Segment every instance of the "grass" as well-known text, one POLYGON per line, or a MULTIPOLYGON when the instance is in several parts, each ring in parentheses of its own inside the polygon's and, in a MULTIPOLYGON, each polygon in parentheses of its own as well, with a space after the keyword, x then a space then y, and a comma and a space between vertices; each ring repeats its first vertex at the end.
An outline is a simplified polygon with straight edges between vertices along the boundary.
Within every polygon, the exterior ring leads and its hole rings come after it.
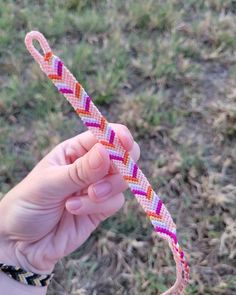
MULTIPOLYGON (((236 69, 235 65, 236 55, 236 0, 168 0, 128 1, 67 0, 23 1, 1 0, 0 5, 0 164, 0 196, 2 196, 31 170, 41 157, 59 142, 84 130, 71 108, 44 76, 24 47, 24 35, 31 30, 40 30, 49 40, 56 54, 61 57, 94 99, 109 121, 122 123, 128 126, 141 147, 140 165, 165 202, 178 226, 179 236, 186 251, 191 268, 191 279, 187 294, 236 294, 235 222, 236 216, 235 198, 236 192, 236 156, 235 152, 236 134, 236 69)), ((171 255, 164 242, 157 239, 147 219, 131 195, 127 193, 127 201, 121 212, 103 223, 83 246, 57 266, 55 279, 47 294, 123 294, 131 295, 144 294, 153 295, 161 292, 174 282, 174 265, 171 255)))

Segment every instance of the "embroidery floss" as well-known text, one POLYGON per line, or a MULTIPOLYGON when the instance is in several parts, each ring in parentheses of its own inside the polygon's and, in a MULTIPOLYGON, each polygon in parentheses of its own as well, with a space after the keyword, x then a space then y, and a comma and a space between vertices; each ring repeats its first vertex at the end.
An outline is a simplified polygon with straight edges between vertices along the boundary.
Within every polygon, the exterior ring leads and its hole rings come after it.
POLYGON ((143 173, 132 159, 127 151, 124 150, 115 132, 110 125, 97 108, 90 97, 58 57, 53 54, 47 41, 41 33, 36 31, 32 31, 26 35, 25 42, 27 48, 36 61, 38 62, 42 70, 54 84, 57 88, 66 98, 75 110, 82 120, 84 124, 93 134, 100 143, 104 145, 108 152, 110 157, 127 183, 132 192, 148 216, 155 230, 159 236, 167 241, 172 252, 176 263, 176 282, 170 289, 163 293, 163 295, 172 294, 181 294, 187 285, 189 278, 189 267, 185 259, 184 253, 179 244, 176 233, 176 227, 169 212, 157 194, 152 187, 143 173), (33 44, 33 40, 37 40, 44 52, 44 57, 37 51, 33 44))

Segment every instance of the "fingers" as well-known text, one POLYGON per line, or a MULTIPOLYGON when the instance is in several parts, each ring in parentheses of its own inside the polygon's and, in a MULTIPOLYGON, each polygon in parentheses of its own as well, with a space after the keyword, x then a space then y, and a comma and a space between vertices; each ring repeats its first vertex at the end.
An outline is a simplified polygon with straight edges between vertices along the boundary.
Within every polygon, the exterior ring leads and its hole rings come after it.
MULTIPOLYGON (((127 183, 124 179, 121 174, 117 172, 117 173, 111 175, 107 175, 102 179, 97 182, 90 185, 87 192, 91 200, 95 202, 102 202, 107 199, 119 193, 124 191, 128 188, 128 184, 127 183)), ((140 154, 140 150, 138 145, 136 143, 136 147, 137 148, 133 149, 132 155, 131 155, 135 162, 139 159, 140 154)))
POLYGON ((128 128, 125 125, 117 124, 113 126, 114 130, 117 134, 120 140, 123 147, 128 151, 130 151, 132 149, 134 141, 133 137, 131 133, 128 128))
MULTIPOLYGON (((88 188, 92 183, 96 183, 103 179, 107 175, 118 174, 117 169, 111 169, 111 161, 108 153, 104 146, 100 143, 96 143, 85 155, 81 157, 76 160, 71 164, 67 165, 54 165, 48 169, 47 178, 42 175, 42 179, 48 183, 47 186, 53 192, 52 195, 56 194, 58 198, 64 198, 71 194, 78 192, 82 192, 83 190, 88 188)), ((139 146, 136 142, 130 152, 132 157, 136 162, 139 157, 140 153, 139 146)), ((121 185, 122 177, 121 179, 121 175, 119 180, 117 180, 118 186, 121 185)))
MULTIPOLYGON (((87 214, 109 213, 112 214, 121 208, 124 202, 124 197, 122 193, 124 191, 128 188, 127 184, 119 173, 114 174, 105 176, 97 182, 95 182, 88 187, 87 193, 89 197, 77 196, 72 197, 66 201, 66 207, 69 212, 76 215, 87 214)), ((131 153, 131 155, 135 162, 137 161, 140 155, 140 150, 138 144, 136 144, 131 153)))
MULTIPOLYGON (((131 150, 130 152, 129 150, 129 153, 132 159, 136 162, 139 160, 140 156, 140 148, 138 144, 136 143, 138 142, 134 142, 133 146, 131 150)), ((109 174, 115 174, 119 173, 118 169, 114 166, 116 165, 111 162, 111 166, 109 170, 109 174)))
POLYGON ((68 175, 68 183, 72 186, 76 186, 78 191, 78 187, 82 189, 104 177, 108 172, 110 165, 110 159, 108 153, 104 147, 100 143, 96 143, 90 151, 82 157, 78 159, 72 164, 67 166, 68 172, 67 177, 68 175))
POLYGON ((99 203, 104 201, 121 192, 126 190, 128 186, 127 185, 125 181, 123 180, 121 175, 115 174, 113 175, 107 176, 98 182, 89 186, 88 191, 88 195, 93 202, 95 202, 99 203))
POLYGON ((90 184, 98 181, 108 174, 109 169, 110 165, 110 161, 109 155, 105 148, 102 144, 98 143, 93 146, 93 148, 83 156, 79 158, 73 163, 69 165, 55 166, 48 168, 47 178, 44 180, 48 182, 48 186, 52 190, 57 192, 58 197, 66 197, 71 194, 82 191, 83 189, 87 188, 90 184))
MULTIPOLYGON (((66 159, 68 164, 70 164, 74 162, 77 158, 82 156, 86 153, 98 142, 96 138, 94 136, 91 131, 87 131, 82 133, 72 138, 67 140, 62 143, 61 144, 65 152, 66 159)), ((125 125, 117 124, 112 124, 111 122, 111 125, 121 142, 122 146, 129 152, 132 148, 134 143, 134 140, 129 130, 125 125)))
POLYGON ((119 210, 123 205, 125 201, 125 199, 123 193, 119 193, 108 199, 100 203, 96 203, 94 202, 90 199, 86 197, 82 197, 80 196, 71 198, 66 201, 66 207, 68 211, 72 214, 77 215, 100 214, 105 214, 107 218, 108 217, 112 215, 119 210))

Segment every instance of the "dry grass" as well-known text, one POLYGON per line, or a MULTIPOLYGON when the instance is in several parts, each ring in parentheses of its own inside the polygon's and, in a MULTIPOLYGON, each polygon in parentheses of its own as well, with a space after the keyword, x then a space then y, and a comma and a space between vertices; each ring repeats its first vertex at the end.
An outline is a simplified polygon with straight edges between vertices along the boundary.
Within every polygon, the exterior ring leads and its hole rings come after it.
MULTIPOLYGON (((161 196, 177 224, 179 236, 191 266, 191 280, 186 294, 236 294, 236 148, 236 49, 236 1, 230 0, 117 1, 52 0, 32 2, 33 1, 1 1, 0 6, 0 65, 2 70, 0 76, 1 93, 0 106, 0 190, 1 196, 21 179, 46 152, 58 142, 75 134, 83 129, 71 109, 44 77, 24 49, 23 39, 26 32, 32 29, 39 29, 48 37, 56 52, 75 74, 102 109, 109 121, 118 122, 128 125, 141 147, 141 158, 139 164, 161 196)), ((175 274, 173 260, 165 243, 159 240, 153 232, 150 223, 128 192, 126 204, 120 213, 106 221, 91 237, 83 247, 57 265, 55 280, 47 294, 119 295, 158 294, 173 283, 175 274)))

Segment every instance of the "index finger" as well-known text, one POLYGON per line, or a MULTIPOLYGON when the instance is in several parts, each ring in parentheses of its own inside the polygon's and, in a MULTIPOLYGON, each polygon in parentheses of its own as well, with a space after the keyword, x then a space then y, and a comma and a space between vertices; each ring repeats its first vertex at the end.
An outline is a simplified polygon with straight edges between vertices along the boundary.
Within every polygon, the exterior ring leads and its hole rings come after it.
MULTIPOLYGON (((77 158, 82 156, 90 150, 98 141, 95 137, 90 130, 89 130, 80 134, 61 143, 62 146, 67 155, 73 158, 77 159, 77 158)), ((132 135, 128 128, 124 125, 120 124, 111 123, 112 128, 113 128, 120 140, 123 147, 128 151, 132 149, 134 142, 134 140, 132 135)))

